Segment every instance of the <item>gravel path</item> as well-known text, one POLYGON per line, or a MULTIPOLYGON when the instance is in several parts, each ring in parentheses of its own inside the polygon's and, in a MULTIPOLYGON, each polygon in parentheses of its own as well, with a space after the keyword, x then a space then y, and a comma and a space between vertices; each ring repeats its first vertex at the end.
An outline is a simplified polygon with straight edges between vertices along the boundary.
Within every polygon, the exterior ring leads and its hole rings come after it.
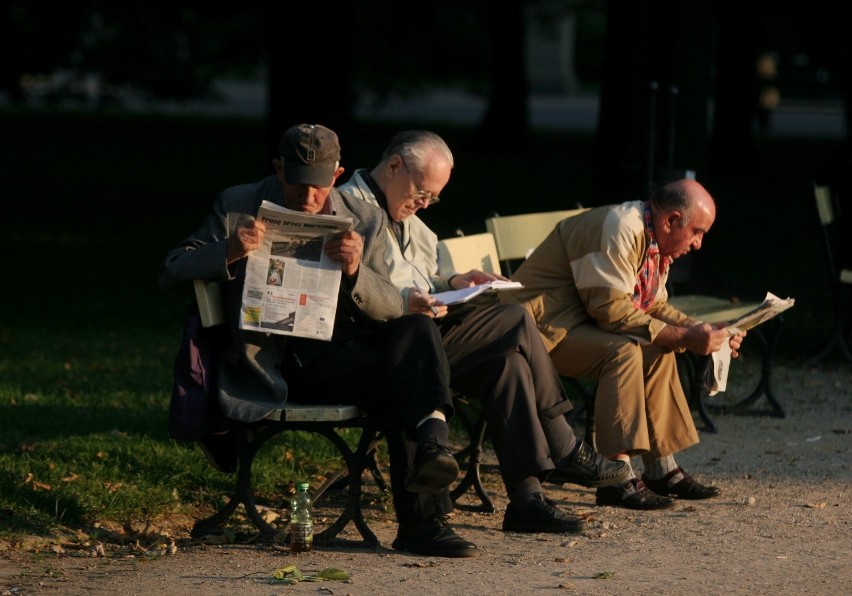
MULTIPOLYGON (((294 555, 280 548, 255 544, 191 544, 184 529, 175 531, 176 549, 144 554, 125 547, 108 547, 102 556, 71 549, 10 548, 0 551, 0 594, 71 594, 166 593, 171 595, 320 593, 327 594, 502 594, 562 592, 590 594, 852 594, 852 516, 850 510, 852 419, 852 368, 828 365, 818 370, 779 365, 774 372, 773 386, 788 415, 784 419, 745 415, 717 417, 719 434, 702 433, 702 444, 679 455, 678 462, 698 476, 723 488, 723 495, 710 501, 680 502, 672 510, 658 512, 639 512, 595 506, 593 489, 548 487, 548 495, 588 519, 589 529, 581 536, 527 535, 505 533, 499 530, 506 501, 491 459, 485 477, 499 510, 494 515, 457 511, 451 521, 459 533, 478 544, 483 553, 476 559, 450 560, 405 555, 388 550, 396 529, 391 515, 371 506, 368 521, 384 546, 376 550, 344 548, 294 555), (294 563, 305 574, 332 566, 350 574, 350 581, 303 582, 289 586, 273 578, 273 571, 294 563)), ((732 383, 727 394, 746 394, 753 377, 741 384, 732 383)), ((347 528, 347 536, 356 537, 354 529, 347 528)))

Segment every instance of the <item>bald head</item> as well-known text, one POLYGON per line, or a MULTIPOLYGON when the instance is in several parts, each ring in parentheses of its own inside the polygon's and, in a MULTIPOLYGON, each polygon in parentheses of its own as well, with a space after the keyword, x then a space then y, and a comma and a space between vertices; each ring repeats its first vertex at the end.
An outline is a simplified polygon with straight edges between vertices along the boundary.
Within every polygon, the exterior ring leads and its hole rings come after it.
POLYGON ((691 179, 682 179, 670 183, 656 190, 650 198, 655 232, 662 256, 677 258, 693 250, 701 249, 704 234, 708 232, 715 221, 716 213, 715 201, 706 189, 696 181, 691 179))

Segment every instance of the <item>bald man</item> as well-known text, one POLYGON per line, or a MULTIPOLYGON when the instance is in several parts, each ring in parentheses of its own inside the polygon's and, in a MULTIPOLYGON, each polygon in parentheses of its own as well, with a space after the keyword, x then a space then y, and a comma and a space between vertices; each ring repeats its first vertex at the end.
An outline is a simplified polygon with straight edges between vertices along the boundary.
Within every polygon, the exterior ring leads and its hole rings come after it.
POLYGON ((700 483, 675 463, 674 454, 698 443, 698 435, 677 372, 675 352, 688 350, 707 356, 728 341, 736 358, 743 335, 730 336, 728 332, 690 317, 667 304, 666 282, 672 260, 698 249, 715 221, 716 204, 709 192, 695 180, 682 179, 655 190, 650 199, 600 207, 560 222, 511 278, 525 287, 502 298, 519 301, 533 316, 558 372, 564 376, 597 379, 595 427, 598 452, 611 459, 630 462, 631 456, 641 456, 645 471, 640 479, 632 469, 626 483, 597 488, 596 504, 646 510, 670 508, 675 498, 704 499, 719 495, 720 489, 700 483))

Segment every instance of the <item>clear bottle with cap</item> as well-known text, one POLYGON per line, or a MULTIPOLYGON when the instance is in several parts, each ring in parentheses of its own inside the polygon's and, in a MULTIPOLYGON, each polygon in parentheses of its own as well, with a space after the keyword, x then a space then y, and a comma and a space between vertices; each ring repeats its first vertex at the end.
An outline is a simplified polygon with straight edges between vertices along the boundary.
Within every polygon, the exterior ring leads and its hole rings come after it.
POLYGON ((290 524, 290 550, 293 552, 307 552, 312 550, 313 536, 312 513, 311 509, 312 503, 310 495, 308 491, 309 487, 309 483, 298 483, 296 486, 297 490, 295 494, 291 499, 290 524))

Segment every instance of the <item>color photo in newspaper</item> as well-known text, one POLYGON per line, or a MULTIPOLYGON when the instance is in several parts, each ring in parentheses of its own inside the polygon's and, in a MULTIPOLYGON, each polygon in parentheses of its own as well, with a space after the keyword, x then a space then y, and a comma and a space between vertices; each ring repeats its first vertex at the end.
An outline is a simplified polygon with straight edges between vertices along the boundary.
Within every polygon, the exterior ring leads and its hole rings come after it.
POLYGON ((312 215, 290 210, 268 201, 263 201, 256 218, 266 224, 263 245, 248 256, 241 308, 241 329, 326 340, 332 337, 341 273, 340 264, 328 258, 324 249, 325 240, 340 232, 348 230, 354 225, 350 219, 327 215, 312 215))

